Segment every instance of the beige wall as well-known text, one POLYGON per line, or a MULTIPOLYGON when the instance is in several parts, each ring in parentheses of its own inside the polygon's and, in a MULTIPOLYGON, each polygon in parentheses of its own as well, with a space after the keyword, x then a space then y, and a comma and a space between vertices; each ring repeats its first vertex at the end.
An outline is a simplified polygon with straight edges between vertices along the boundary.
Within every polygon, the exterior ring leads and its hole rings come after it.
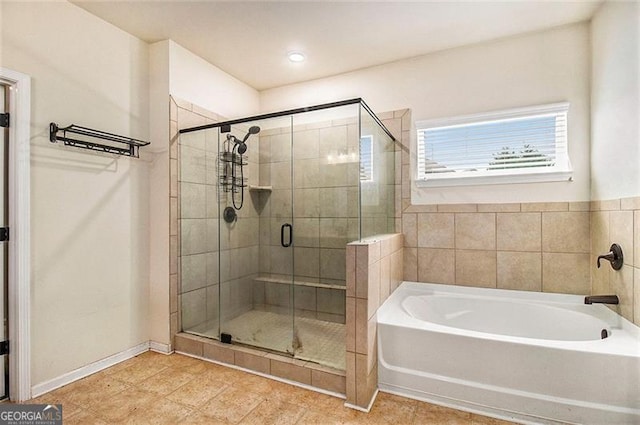
MULTIPOLYGON (((261 111, 272 111, 360 96, 377 112, 410 108, 415 121, 564 101, 570 101, 569 150, 574 171, 574 182, 478 186, 446 188, 412 188, 413 204, 536 202, 563 201, 588 201, 590 182, 589 159, 589 76, 590 72, 589 27, 587 22, 540 32, 448 50, 336 76, 268 90, 261 92, 261 111)), ((415 144, 415 136, 412 131, 411 138, 415 144)))
POLYGON ((48 124, 53 121, 65 126, 73 123, 145 140, 149 138, 148 105, 148 53, 146 44, 69 3, 63 2, 2 2, 1 66, 30 75, 32 79, 31 213, 32 217, 31 287, 32 317, 31 330, 32 384, 36 385, 149 340, 148 330, 149 290, 149 155, 142 147, 140 159, 118 157, 51 144, 48 140, 48 124))
POLYGON ((592 171, 591 188, 591 196, 593 200, 606 200, 640 195, 640 103, 640 2, 605 2, 593 17, 591 28, 592 57, 591 106, 591 167, 592 171))

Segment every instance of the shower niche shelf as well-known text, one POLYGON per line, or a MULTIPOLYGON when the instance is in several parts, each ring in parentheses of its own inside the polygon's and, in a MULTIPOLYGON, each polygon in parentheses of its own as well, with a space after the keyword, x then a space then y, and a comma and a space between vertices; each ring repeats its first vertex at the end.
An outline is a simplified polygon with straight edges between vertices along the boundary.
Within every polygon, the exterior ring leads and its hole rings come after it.
POLYGON ((271 192, 272 190, 272 186, 258 185, 249 185, 248 187, 250 191, 263 192, 271 192))
POLYGON ((51 122, 49 128, 49 139, 51 143, 55 143, 59 141, 63 141, 64 145, 108 153, 139 158, 139 147, 150 145, 150 142, 144 141, 84 127, 73 124, 66 127, 60 127, 55 123, 51 122), (82 136, 82 138, 76 138, 68 137, 68 134, 82 136))
MULTIPOLYGON (((298 280, 294 280, 292 285, 299 286, 303 286, 329 289, 346 290, 346 285, 330 284, 315 282, 311 282, 298 280)), ((255 282, 274 283, 290 285, 292 281, 289 279, 280 278, 264 276, 259 276, 254 278, 255 282)))

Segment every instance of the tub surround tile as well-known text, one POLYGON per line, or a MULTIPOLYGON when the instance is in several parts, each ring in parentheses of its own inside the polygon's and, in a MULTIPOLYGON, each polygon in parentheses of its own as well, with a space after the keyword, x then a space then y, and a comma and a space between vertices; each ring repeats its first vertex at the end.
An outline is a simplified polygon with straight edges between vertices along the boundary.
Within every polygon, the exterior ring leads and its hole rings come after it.
POLYGON ((418 281, 430 283, 455 284, 455 250, 451 249, 442 249, 418 248, 418 281))
POLYGON ((609 267, 611 292, 619 297, 619 305, 610 307, 613 309, 628 320, 633 321, 634 317, 634 268, 630 266, 624 265, 621 269, 616 271, 609 267))
POLYGON ((590 226, 591 248, 591 255, 597 255, 607 253, 611 244, 610 241, 610 213, 607 211, 596 211, 590 213, 590 226))
POLYGON ((505 213, 510 212, 521 212, 521 203, 508 203, 506 204, 478 204, 478 212, 482 213, 483 212, 505 213))
POLYGON ((640 210, 634 212, 634 264, 636 267, 640 267, 640 210))
POLYGON ((541 203, 521 203, 521 212, 560 212, 569 210, 569 202, 543 202, 541 203))
POLYGON ((519 252, 497 251, 497 288, 502 289, 507 289, 533 291, 542 291, 542 257, 541 253, 535 252, 519 252))
POLYGON ((557 253, 543 253, 543 292, 549 292, 586 295, 590 293, 590 283, 589 254, 557 253))
POLYGON ((590 253, 590 214, 587 212, 544 212, 542 215, 542 248, 543 252, 584 253, 590 253))
POLYGON ((477 204, 437 204, 437 211, 443 213, 456 213, 473 212, 477 212, 478 208, 477 204))
POLYGON ((422 213, 417 215, 418 223, 418 247, 427 248, 454 248, 455 241, 454 220, 454 214, 448 213, 443 214, 439 213, 422 213))
POLYGON ((402 231, 405 238, 405 242, 407 246, 414 247, 418 246, 418 236, 417 215, 405 213, 402 217, 402 231))
POLYGON ((496 251, 462 250, 456 250, 456 284, 468 286, 478 286, 483 287, 496 288, 496 280, 497 276, 496 263, 496 251))
POLYGON ((596 265, 597 261, 597 257, 595 255, 590 257, 591 279, 591 294, 596 295, 603 295, 612 293, 612 289, 610 285, 610 279, 611 275, 609 267, 605 267, 597 268, 596 265))
POLYGON ((403 274, 403 279, 409 281, 418 281, 418 273, 417 269, 418 265, 418 253, 417 248, 404 248, 403 274))
POLYGON ((620 209, 623 210, 640 210, 640 197, 632 197, 630 198, 624 198, 620 200, 621 204, 620 205, 620 209))
POLYGON ((634 301, 634 305, 633 310, 634 316, 634 320, 633 320, 635 324, 640 326, 640 268, 634 268, 634 297, 633 295, 634 301))
POLYGON ((634 261, 634 215, 632 211, 612 211, 609 215, 610 222, 609 226, 611 243, 616 243, 622 247, 625 265, 633 265, 634 261))
POLYGON ((459 213, 455 215, 455 245, 456 249, 468 249, 487 250, 496 249, 496 213, 459 213))
POLYGON ((579 202, 570 202, 569 205, 569 211, 577 211, 588 212, 591 210, 590 207, 590 202, 588 201, 583 201, 579 202))
POLYGON ((497 249, 508 251, 530 251, 537 252, 541 251, 542 227, 540 213, 498 213, 496 218, 497 222, 497 249))
POLYGON ((620 210, 621 204, 621 199, 614 199, 612 200, 603 200, 591 201, 591 211, 611 211, 620 210))

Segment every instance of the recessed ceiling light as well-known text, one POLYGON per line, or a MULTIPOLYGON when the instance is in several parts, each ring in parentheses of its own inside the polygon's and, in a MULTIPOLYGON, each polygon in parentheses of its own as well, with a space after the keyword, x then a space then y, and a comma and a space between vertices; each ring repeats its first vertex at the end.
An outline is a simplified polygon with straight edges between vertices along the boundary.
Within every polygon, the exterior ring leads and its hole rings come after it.
POLYGON ((297 63, 302 62, 305 60, 305 56, 303 53, 295 51, 288 53, 288 57, 291 62, 293 62, 297 63))

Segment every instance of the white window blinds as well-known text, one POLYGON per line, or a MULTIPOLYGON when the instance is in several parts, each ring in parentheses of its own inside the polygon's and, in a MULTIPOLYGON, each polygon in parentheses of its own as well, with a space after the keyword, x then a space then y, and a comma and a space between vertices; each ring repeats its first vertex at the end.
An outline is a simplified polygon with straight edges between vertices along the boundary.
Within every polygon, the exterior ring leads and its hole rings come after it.
POLYGON ((567 121, 568 103, 563 103, 480 115, 417 123, 418 165, 417 163, 418 180, 445 180, 484 178, 494 176, 537 175, 549 173, 564 173, 561 179, 567 179, 566 173, 571 171, 568 155, 567 138, 567 121))

